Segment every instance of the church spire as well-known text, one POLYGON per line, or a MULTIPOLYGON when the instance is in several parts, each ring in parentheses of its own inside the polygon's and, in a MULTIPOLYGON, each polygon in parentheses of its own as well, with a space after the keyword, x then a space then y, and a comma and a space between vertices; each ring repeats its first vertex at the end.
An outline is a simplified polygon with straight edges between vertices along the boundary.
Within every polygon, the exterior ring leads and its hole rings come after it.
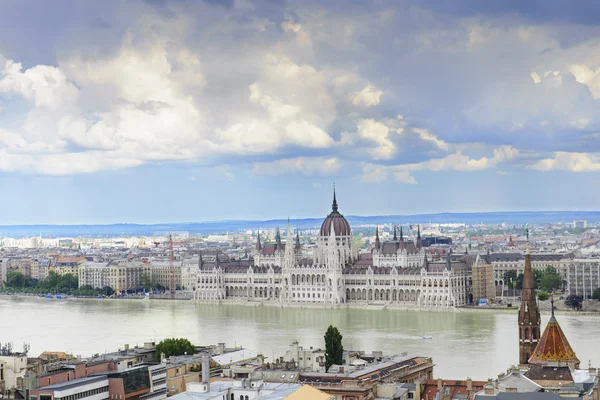
POLYGON ((262 249, 260 237, 260 230, 257 234, 256 250, 259 251, 262 249))
POLYGON ((296 239, 295 246, 297 250, 300 250, 301 247, 299 233, 297 229, 296 231, 296 239))
POLYGON ((417 242, 416 244, 418 249, 420 249, 422 248, 422 244, 420 230, 420 225, 417 225, 418 232, 417 233, 417 242))
POLYGON ((334 184, 333 191, 333 197, 332 210, 333 212, 337 212, 338 210, 338 206, 336 198, 335 186, 335 182, 334 184))
POLYGON ((400 228, 400 242, 403 242, 404 241, 403 234, 403 229, 401 225, 400 228))
POLYGON ((522 298, 519 310, 518 318, 519 332, 519 346, 520 356, 519 358, 520 364, 527 364, 539 341, 540 337, 540 314, 537 306, 533 272, 531 262, 531 256, 529 252, 529 232, 527 228, 526 234, 527 242, 523 280, 522 298))
POLYGON ((579 369, 580 365, 580 361, 572 348, 554 315, 554 300, 552 295, 551 303, 552 307, 552 315, 536 347, 528 360, 529 364, 535 364, 551 366, 555 366, 561 363, 565 363, 574 369, 579 369))
POLYGON ((378 232, 379 230, 377 225, 376 230, 375 248, 378 250, 379 250, 381 246, 380 245, 380 241, 378 232))
POLYGON ((394 226, 394 231, 393 240, 396 241, 398 240, 397 235, 397 228, 395 224, 394 226))

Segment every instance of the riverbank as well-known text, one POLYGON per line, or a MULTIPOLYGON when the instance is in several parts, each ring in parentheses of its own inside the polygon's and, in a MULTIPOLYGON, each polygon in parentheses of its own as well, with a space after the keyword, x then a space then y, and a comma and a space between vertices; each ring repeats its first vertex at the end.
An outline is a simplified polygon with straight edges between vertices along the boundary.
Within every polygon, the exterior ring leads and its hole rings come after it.
MULTIPOLYGON (((380 311, 384 310, 443 313, 458 313, 467 311, 484 312, 491 312, 499 314, 514 314, 518 312, 519 306, 508 307, 496 306, 463 306, 455 308, 420 308, 416 306, 396 304, 374 303, 346 303, 333 306, 329 305, 294 303, 284 304, 275 301, 241 300, 222 300, 220 301, 203 301, 196 304, 241 306, 248 307, 264 307, 306 309, 323 309, 340 310, 347 309, 373 311, 380 311)), ((169 294, 148 296, 142 295, 135 295, 108 297, 61 295, 62 300, 70 299, 107 300, 126 300, 177 301, 195 303, 189 294, 179 294, 174 298, 170 298, 169 294)), ((566 307, 555 307, 555 315, 600 315, 600 311, 596 309, 588 309, 584 308, 580 311, 573 310, 566 307)), ((45 299, 44 295, 33 293, 6 293, 0 292, 0 296, 21 297, 28 298, 35 297, 45 299)), ((541 314, 550 314, 550 301, 539 302, 541 314)), ((596 301, 593 305, 600 305, 596 301)))

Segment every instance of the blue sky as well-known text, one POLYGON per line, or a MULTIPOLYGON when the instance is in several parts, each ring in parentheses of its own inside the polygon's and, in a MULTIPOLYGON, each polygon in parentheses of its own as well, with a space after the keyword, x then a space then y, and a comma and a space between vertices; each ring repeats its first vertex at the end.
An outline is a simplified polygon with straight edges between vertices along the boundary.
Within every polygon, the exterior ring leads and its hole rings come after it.
POLYGON ((342 213, 356 215, 525 210, 596 210, 600 190, 600 28, 595 17, 600 13, 599 2, 527 1, 485 2, 479 1, 363 1, 335 2, 138 0, 84 2, 0 1, 0 224, 154 222, 325 216, 330 206, 332 182, 336 182, 342 213))

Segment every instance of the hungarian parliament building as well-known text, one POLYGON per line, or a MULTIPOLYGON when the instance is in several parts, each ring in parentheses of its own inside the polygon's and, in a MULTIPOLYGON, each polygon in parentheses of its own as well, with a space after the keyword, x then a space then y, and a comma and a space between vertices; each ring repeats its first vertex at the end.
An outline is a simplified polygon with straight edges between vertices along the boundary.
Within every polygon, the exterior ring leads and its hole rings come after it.
POLYGON ((266 302, 284 305, 317 305, 337 307, 354 304, 408 307, 430 309, 446 309, 468 304, 473 301, 472 286, 472 270, 477 264, 487 262, 478 255, 449 253, 444 260, 429 262, 422 246, 420 228, 415 239, 404 238, 402 230, 394 232, 393 240, 381 243, 378 232, 371 252, 361 254, 353 244, 351 228, 347 220, 338 210, 336 196, 334 191, 332 210, 322 223, 316 245, 310 252, 304 251, 298 234, 294 235, 289 224, 283 240, 278 229, 273 243, 262 243, 259 234, 251 255, 247 260, 232 261, 223 253, 206 254, 200 257, 194 295, 195 301, 214 302, 227 301, 244 302, 251 301, 266 302))

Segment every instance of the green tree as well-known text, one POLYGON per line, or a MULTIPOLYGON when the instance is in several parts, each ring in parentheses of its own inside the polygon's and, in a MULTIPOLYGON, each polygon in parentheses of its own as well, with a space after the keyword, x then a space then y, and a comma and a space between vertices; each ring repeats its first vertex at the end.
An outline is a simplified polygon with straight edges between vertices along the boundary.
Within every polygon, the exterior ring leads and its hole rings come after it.
POLYGON ((568 307, 573 308, 577 310, 580 310, 582 305, 583 298, 580 296, 574 295, 570 295, 566 298, 565 303, 568 307))
POLYGON ((596 288, 598 289, 595 289, 592 295, 592 298, 596 300, 600 300, 600 288, 596 288))
POLYGON ((163 352, 166 357, 188 354, 189 355, 196 353, 196 348, 188 339, 184 338, 168 338, 161 341, 156 347, 156 354, 158 358, 163 352))
POLYGON ((144 273, 142 276, 142 281, 144 288, 145 292, 147 289, 148 291, 153 289, 153 284, 152 280, 149 275, 150 274, 144 273))
POLYGON ((325 363, 326 371, 328 371, 331 365, 335 364, 342 365, 343 357, 343 350, 342 339, 343 337, 337 328, 330 325, 327 330, 324 337, 325 341, 325 363))
POLYGON ((540 288, 548 292, 555 290, 561 289, 563 283, 562 279, 559 274, 554 274, 544 273, 541 279, 540 284, 540 288))
POLYGON ((538 292, 537 296, 540 301, 544 301, 549 299, 550 296, 549 293, 544 291, 539 291, 541 292, 538 292))

